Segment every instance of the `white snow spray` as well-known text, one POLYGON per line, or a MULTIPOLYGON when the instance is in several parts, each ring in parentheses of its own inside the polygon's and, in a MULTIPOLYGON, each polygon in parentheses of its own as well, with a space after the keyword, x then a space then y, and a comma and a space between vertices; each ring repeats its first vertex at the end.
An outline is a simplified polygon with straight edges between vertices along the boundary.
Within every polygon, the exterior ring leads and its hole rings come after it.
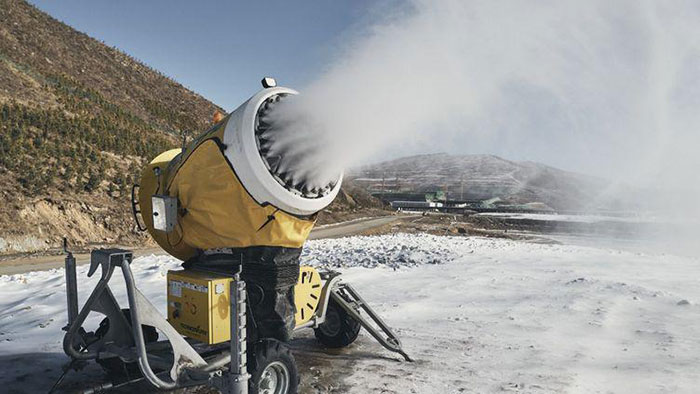
POLYGON ((319 185, 336 170, 323 162, 348 167, 410 153, 443 151, 451 153, 491 153, 515 160, 534 160, 569 170, 601 176, 613 181, 609 190, 601 190, 602 198, 629 188, 616 185, 630 185, 650 191, 638 205, 656 209, 667 204, 676 213, 699 219, 700 176, 700 131, 700 35, 696 26, 700 16, 700 3, 694 1, 662 2, 629 0, 617 1, 509 1, 413 0, 406 3, 388 3, 369 25, 345 44, 325 73, 304 89, 299 97, 270 116, 295 125, 294 139, 322 149, 300 151, 296 169, 319 178, 319 185))

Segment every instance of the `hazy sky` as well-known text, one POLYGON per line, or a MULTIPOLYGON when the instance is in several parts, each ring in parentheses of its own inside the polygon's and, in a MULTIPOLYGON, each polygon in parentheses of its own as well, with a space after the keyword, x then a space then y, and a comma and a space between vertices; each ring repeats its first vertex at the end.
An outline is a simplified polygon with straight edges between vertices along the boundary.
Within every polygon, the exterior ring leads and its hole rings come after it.
POLYGON ((101 0, 29 0, 37 7, 73 27, 126 52, 227 109, 231 110, 260 88, 259 80, 265 75, 273 76, 287 86, 303 86, 322 70, 342 42, 342 37, 358 29, 369 17, 368 0, 298 1, 193 1, 173 0, 123 1, 101 0))

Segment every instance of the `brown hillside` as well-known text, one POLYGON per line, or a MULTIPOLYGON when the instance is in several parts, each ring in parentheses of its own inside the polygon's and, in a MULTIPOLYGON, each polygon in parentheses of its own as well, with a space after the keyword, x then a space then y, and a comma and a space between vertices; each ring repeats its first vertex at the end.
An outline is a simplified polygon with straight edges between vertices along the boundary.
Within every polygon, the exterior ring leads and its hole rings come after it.
POLYGON ((17 0, 0 0, 0 194, 4 203, 0 205, 0 254, 57 247, 64 233, 80 244, 116 242, 126 243, 147 242, 146 238, 134 232, 129 210, 128 193, 143 163, 165 149, 177 146, 181 130, 201 131, 205 129, 218 107, 174 81, 125 54, 65 25, 23 1, 17 0))

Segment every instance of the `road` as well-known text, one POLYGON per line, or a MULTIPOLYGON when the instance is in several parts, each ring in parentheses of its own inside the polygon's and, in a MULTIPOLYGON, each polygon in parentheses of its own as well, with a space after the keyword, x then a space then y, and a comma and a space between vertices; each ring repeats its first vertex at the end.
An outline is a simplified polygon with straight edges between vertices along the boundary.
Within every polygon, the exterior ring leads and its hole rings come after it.
MULTIPOLYGON (((398 220, 412 217, 407 215, 390 216, 359 219, 315 228, 308 239, 334 238, 358 234, 368 230, 386 225, 398 220)), ((0 275, 10 275, 24 273, 34 271, 43 271, 58 268, 62 268, 64 265, 63 257, 52 255, 50 256, 35 256, 21 257, 14 259, 10 259, 0 262, 0 275)), ((157 247, 139 249, 133 248, 135 257, 153 254, 161 254, 165 253, 161 248, 157 247)), ((88 253, 75 254, 77 264, 80 265, 89 263, 90 257, 88 253)))
POLYGON ((389 224, 403 218, 411 217, 409 216, 385 216, 383 217, 358 219, 353 221, 339 223, 315 228, 310 234, 309 239, 335 238, 339 237, 359 234, 367 230, 389 224))

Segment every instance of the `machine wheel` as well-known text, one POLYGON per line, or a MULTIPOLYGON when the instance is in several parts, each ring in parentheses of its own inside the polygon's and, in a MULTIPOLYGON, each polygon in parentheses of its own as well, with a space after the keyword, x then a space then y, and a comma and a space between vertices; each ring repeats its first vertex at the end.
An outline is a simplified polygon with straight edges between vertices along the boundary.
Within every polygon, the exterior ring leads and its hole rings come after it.
MULTIPOLYGON (((118 357, 111 357, 102 359, 98 358, 96 361, 108 375, 116 378, 125 377, 137 377, 141 375, 137 362, 124 362, 118 357)), ((154 326, 142 325, 142 329, 145 343, 150 343, 157 342, 159 335, 154 326)), ((106 334, 109 328, 109 319, 105 317, 100 323, 99 327, 95 332, 95 337, 100 338, 106 334)), ((121 309, 124 316, 128 323, 131 324, 131 318, 130 309, 121 309)))
POLYGON ((324 345, 330 348, 338 348, 345 347, 351 344, 357 339, 361 327, 360 323, 352 317, 332 298, 329 301, 324 323, 314 330, 316 338, 324 345))
POLYGON ((299 377, 296 362, 288 347, 278 340, 272 339, 264 339, 254 344, 252 354, 249 353, 248 362, 248 371, 250 375, 249 386, 249 390, 250 394, 296 394, 298 389, 299 377))

